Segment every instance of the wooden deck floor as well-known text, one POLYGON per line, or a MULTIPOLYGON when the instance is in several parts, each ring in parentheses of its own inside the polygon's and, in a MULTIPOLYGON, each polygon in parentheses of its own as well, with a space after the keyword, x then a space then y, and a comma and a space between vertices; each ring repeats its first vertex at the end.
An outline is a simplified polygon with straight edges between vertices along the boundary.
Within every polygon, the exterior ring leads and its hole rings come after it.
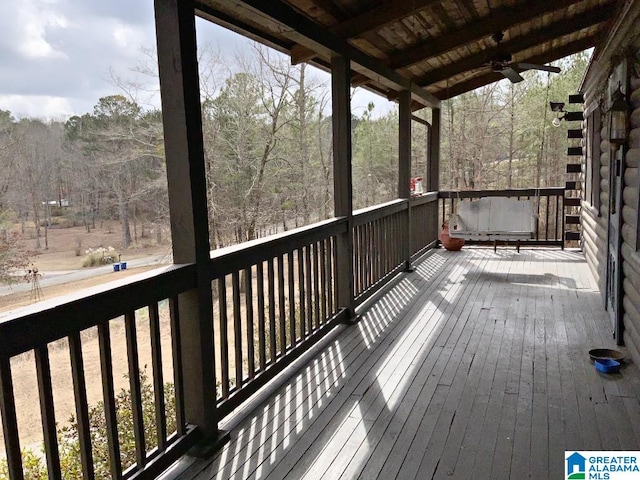
POLYGON ((619 374, 605 376, 596 372, 586 352, 595 346, 614 347, 609 319, 602 306, 601 295, 580 252, 541 249, 498 249, 467 248, 458 254, 437 250, 418 263, 416 272, 406 275, 366 311, 363 319, 357 326, 341 327, 342 331, 271 397, 231 430, 232 440, 210 460, 196 462, 179 478, 203 480, 235 478, 304 479, 414 479, 479 479, 562 478, 564 450, 640 450, 640 376, 635 365, 627 364, 619 374))

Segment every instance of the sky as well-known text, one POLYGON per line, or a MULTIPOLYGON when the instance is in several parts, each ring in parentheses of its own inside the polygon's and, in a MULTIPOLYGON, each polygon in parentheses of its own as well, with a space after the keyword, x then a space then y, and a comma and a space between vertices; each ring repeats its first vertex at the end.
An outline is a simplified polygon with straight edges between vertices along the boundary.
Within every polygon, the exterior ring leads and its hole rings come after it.
MULTIPOLYGON (((140 103, 150 106, 158 106, 157 79, 140 73, 141 68, 154 62, 155 34, 153 12, 153 0, 1 0, 0 5, 0 110, 10 110, 15 118, 30 117, 63 120, 70 116, 90 113, 100 97, 124 92, 121 85, 135 86, 140 103)), ((209 44, 232 63, 235 54, 249 48, 248 40, 223 28, 197 19, 198 45, 209 44)), ((356 114, 370 101, 375 101, 377 111, 388 107, 385 98, 361 90, 354 99, 353 109, 356 114)))

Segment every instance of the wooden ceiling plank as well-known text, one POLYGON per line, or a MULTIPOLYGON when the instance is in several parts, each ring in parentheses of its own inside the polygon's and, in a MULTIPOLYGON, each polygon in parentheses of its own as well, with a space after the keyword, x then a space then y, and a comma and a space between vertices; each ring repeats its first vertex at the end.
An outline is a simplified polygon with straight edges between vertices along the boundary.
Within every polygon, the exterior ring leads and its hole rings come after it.
MULTIPOLYGON (((569 43, 550 52, 522 59, 521 61, 528 63, 545 64, 584 50, 593 46, 599 37, 600 31, 591 35, 569 43)), ((480 76, 477 76, 453 85, 434 91, 434 96, 442 100, 448 99, 505 78, 502 74, 491 72, 480 76)))
POLYGON ((331 0, 313 0, 313 3, 320 8, 333 17, 338 21, 343 21, 348 17, 347 12, 334 2, 331 0))
MULTIPOLYGON (((352 18, 341 22, 329 28, 330 32, 344 39, 350 39, 359 37, 367 33, 374 31, 432 5, 437 4, 440 0, 414 0, 412 3, 405 0, 391 0, 352 18)), ((315 58, 316 54, 312 49, 297 46, 291 56, 293 65, 315 58)))
MULTIPOLYGON (((610 5, 603 5, 585 12, 573 18, 553 23, 542 29, 532 32, 528 35, 502 43, 500 49, 501 53, 509 53, 514 54, 558 37, 564 36, 600 23, 607 18, 607 14, 610 10, 610 5)), ((424 76, 414 80, 418 85, 423 86, 429 85, 482 66, 489 60, 493 52, 482 51, 474 55, 463 58, 457 62, 429 72, 424 76)))
POLYGON ((336 25, 331 28, 331 32, 343 38, 355 38, 372 31, 376 30, 426 8, 430 6, 438 4, 441 0, 390 0, 372 9, 346 21, 336 25))
POLYGON ((488 36, 498 31, 505 30, 517 24, 529 21, 533 18, 555 10, 563 9, 582 0, 566 0, 562 2, 555 0, 542 0, 535 2, 527 2, 527 5, 513 8, 508 8, 495 12, 491 17, 478 19, 477 23, 469 25, 462 30, 456 30, 413 47, 404 51, 391 55, 394 59, 389 66, 394 69, 402 69, 429 58, 433 58, 437 56, 488 36))
POLYGON ((353 62, 361 67, 362 74, 382 77, 397 90, 411 90, 413 97, 423 102, 426 106, 439 107, 439 101, 425 90, 415 85, 406 77, 385 66, 378 60, 353 47, 346 41, 297 11, 281 0, 271 0, 267 2, 260 0, 221 0, 217 3, 223 3, 233 8, 249 8, 256 13, 256 19, 271 27, 274 22, 284 27, 281 34, 300 44, 307 43, 305 46, 315 49, 324 49, 349 58, 353 62))

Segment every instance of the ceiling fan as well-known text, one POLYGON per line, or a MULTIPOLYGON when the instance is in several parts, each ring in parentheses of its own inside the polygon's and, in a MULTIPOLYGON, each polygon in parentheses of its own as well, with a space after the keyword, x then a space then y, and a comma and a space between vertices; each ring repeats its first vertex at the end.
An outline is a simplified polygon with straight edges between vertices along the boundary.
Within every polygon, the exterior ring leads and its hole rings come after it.
POLYGON ((497 53, 487 64, 491 69, 492 72, 501 73, 504 77, 508 79, 513 83, 517 83, 525 80, 519 73, 528 70, 537 70, 555 73, 560 73, 561 69, 559 67, 522 62, 512 62, 512 58, 511 54, 501 52, 500 45, 504 36, 503 32, 498 32, 491 36, 497 45, 497 53))

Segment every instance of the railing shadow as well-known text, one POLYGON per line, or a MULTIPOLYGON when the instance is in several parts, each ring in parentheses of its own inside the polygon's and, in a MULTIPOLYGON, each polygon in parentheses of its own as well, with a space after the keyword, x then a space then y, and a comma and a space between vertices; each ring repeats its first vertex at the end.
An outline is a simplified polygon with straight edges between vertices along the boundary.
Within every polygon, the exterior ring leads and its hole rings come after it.
MULTIPOLYGON (((475 249, 470 258, 437 250, 418 263, 416 272, 404 276, 367 307, 359 324, 345 330, 271 398, 232 433, 233 439, 209 464, 202 463, 185 478, 395 478, 413 478, 418 474, 427 478, 439 468, 454 465, 459 452, 445 451, 447 436, 461 429, 458 409, 471 411, 472 405, 449 402, 449 393, 463 388, 486 389, 486 379, 494 372, 482 370, 486 358, 498 354, 501 345, 493 343, 492 331, 505 327, 519 306, 506 305, 493 313, 481 297, 483 284, 494 284, 494 295, 500 295, 502 283, 511 283, 515 288, 544 298, 561 290, 582 289, 574 280, 555 273, 543 274, 485 270, 488 262, 508 262, 521 256, 506 252, 495 254, 488 249, 475 249)), ((534 327, 541 319, 537 318, 516 327, 521 330, 521 348, 533 357, 534 327)), ((524 374, 519 388, 530 388, 542 395, 548 395, 537 384, 539 364, 531 360, 531 379, 524 374)), ((573 339, 574 347, 557 355, 563 359, 576 359, 584 353, 573 339)), ((489 446, 479 445, 468 445, 471 462, 489 446)), ((529 432, 517 439, 530 444, 539 440, 526 437, 540 425, 529 425, 529 432)), ((599 338, 588 331, 574 332, 572 325, 567 335, 599 338)), ((514 460, 516 468, 525 468, 531 460, 528 456, 523 466, 514 460)), ((598 293, 581 290, 583 295, 598 297, 598 293)), ((598 395, 596 386, 586 394, 598 395)))

